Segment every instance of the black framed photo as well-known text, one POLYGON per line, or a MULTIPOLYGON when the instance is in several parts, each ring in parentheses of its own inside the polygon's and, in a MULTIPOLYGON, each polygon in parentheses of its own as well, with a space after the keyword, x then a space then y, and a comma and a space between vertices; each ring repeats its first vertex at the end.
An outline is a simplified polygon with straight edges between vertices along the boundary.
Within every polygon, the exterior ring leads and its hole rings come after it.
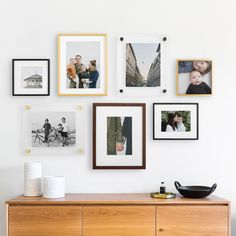
POLYGON ((94 103, 93 106, 93 169, 146 169, 146 104, 142 103, 94 103))
POLYGON ((156 140, 199 140, 198 117, 198 103, 153 103, 153 139, 156 140))
POLYGON ((50 60, 48 59, 12 59, 12 95, 15 96, 49 96, 50 94, 50 60))

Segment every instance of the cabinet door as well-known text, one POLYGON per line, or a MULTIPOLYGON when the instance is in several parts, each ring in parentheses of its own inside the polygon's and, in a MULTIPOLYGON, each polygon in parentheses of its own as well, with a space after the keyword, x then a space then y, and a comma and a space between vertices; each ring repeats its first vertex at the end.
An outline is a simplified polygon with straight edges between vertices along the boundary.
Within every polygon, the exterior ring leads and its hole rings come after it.
POLYGON ((82 221, 81 219, 82 211, 81 207, 75 206, 10 206, 8 215, 9 219, 9 236, 82 236, 82 221))
POLYGON ((155 206, 88 206, 83 208, 83 236, 145 236, 155 236, 155 206))
POLYGON ((221 236, 228 236, 228 226, 229 222, 228 215, 228 206, 221 206, 207 205, 205 206, 158 206, 156 210, 156 235, 159 236, 221 236))

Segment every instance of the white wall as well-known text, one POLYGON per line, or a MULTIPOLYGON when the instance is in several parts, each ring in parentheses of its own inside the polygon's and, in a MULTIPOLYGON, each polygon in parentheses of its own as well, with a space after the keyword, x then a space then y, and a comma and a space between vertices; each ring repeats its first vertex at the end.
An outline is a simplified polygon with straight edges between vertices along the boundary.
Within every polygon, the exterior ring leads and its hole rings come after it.
POLYGON ((216 182, 218 186, 216 194, 232 201, 233 231, 236 235, 236 192, 235 188, 236 166, 235 152, 236 114, 235 104, 236 96, 236 75, 235 71, 236 37, 236 2, 232 0, 200 0, 196 1, 182 0, 175 1, 171 0, 162 1, 158 0, 121 0, 117 1, 105 0, 96 1, 66 0, 51 1, 47 0, 35 1, 31 0, 1 0, 0 9, 0 27, 1 31, 0 40, 0 107, 1 111, 0 128, 0 235, 5 236, 5 214, 4 201, 23 193, 23 164, 26 160, 42 162, 45 176, 57 174, 66 175, 66 192, 90 193, 99 192, 149 192, 158 190, 159 182, 164 180, 170 190, 174 190, 173 183, 176 179, 185 184, 198 184, 211 185, 216 182), (116 81, 116 36, 122 33, 166 34, 168 36, 167 85, 168 94, 160 98, 139 98, 123 99, 124 102, 147 102, 147 170, 91 170, 92 154, 91 103, 100 102, 123 101, 115 97, 116 81), (87 157, 69 156, 41 156, 27 157, 22 154, 21 144, 22 134, 21 105, 31 103, 74 103, 83 101, 87 107, 86 139, 88 152, 87 157), (104 32, 109 34, 109 97, 57 97, 57 32, 68 33, 99 33, 104 32), (152 102, 199 102, 200 108, 200 141, 152 141, 152 102), (11 97, 11 58, 51 58, 51 97, 11 97), (180 58, 199 58, 211 58, 214 62, 214 95, 210 97, 175 97, 175 59, 180 58))

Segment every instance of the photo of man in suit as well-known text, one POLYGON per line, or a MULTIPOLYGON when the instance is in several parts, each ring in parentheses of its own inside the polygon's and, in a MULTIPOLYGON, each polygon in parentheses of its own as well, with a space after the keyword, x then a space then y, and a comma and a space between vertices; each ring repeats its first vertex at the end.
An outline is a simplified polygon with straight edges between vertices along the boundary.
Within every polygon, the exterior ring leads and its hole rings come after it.
POLYGON ((117 151, 122 151, 124 147, 123 146, 123 138, 122 133, 121 118, 119 117, 107 117, 107 155, 116 155, 117 153, 117 151))
POLYGON ((107 155, 132 155, 132 117, 107 117, 107 155))

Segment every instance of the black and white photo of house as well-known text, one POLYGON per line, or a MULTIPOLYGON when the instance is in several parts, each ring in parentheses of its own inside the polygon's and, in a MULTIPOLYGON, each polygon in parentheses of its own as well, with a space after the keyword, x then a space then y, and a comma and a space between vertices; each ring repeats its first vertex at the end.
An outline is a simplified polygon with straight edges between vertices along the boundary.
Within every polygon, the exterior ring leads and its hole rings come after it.
POLYGON ((37 89, 39 89, 43 87, 42 84, 42 67, 32 66, 28 66, 30 67, 22 67, 21 70, 21 76, 22 88, 37 89))
POLYGON ((33 112, 30 117, 31 123, 31 133, 32 147, 41 147, 45 148, 54 147, 72 147, 76 145, 76 112, 33 112))
POLYGON ((161 43, 127 43, 126 46, 126 87, 156 87, 161 85, 161 43))

